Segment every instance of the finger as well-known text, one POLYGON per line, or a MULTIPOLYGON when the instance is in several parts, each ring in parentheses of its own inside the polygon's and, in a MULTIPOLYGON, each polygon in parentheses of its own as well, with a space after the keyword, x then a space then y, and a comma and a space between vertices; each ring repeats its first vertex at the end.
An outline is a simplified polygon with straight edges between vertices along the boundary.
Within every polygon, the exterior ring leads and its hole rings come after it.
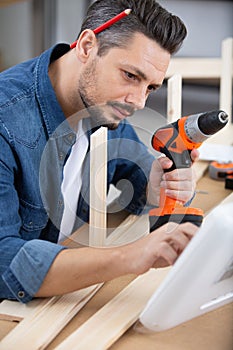
POLYGON ((160 253, 158 257, 157 256, 154 262, 153 267, 162 267, 166 266, 173 265, 177 259, 178 255, 175 249, 167 242, 163 242, 160 244, 159 251, 160 253))
POLYGON ((193 162, 197 161, 199 159, 200 153, 197 149, 193 149, 190 154, 191 158, 193 162))
POLYGON ((173 190, 188 191, 193 191, 194 189, 193 183, 190 181, 186 180, 182 180, 182 182, 180 181, 162 181, 160 184, 161 187, 167 189, 173 190))
POLYGON ((164 231, 166 235, 171 236, 175 234, 177 233, 175 232, 180 232, 187 236, 191 240, 198 230, 198 227, 195 225, 189 222, 187 222, 180 224, 173 222, 169 222, 159 228, 158 230, 164 231))
POLYGON ((172 232, 174 233, 169 234, 166 240, 169 244, 176 252, 178 256, 182 253, 189 243, 197 231, 198 229, 196 226, 190 223, 186 223, 178 225, 177 224, 177 229, 172 232))
POLYGON ((184 200, 184 201, 189 199, 193 196, 195 189, 195 182, 187 181, 162 181, 160 185, 160 187, 165 189, 165 194, 170 197, 173 198, 180 200, 184 200))
POLYGON ((179 232, 179 234, 175 234, 168 238, 167 240, 169 244, 176 252, 179 256, 181 254, 190 241, 189 237, 184 234, 179 232))
POLYGON ((161 170, 162 169, 168 169, 172 166, 173 162, 167 157, 166 156, 162 156, 157 159, 157 160, 159 164, 161 170))
POLYGON ((185 235, 191 240, 195 235, 197 232, 199 228, 195 225, 189 222, 186 222, 182 224, 181 223, 180 228, 185 235))
POLYGON ((187 168, 183 169, 176 169, 172 171, 165 173, 162 177, 163 180, 168 181, 184 181, 186 180, 191 181, 195 179, 195 174, 192 169, 193 168, 187 168))

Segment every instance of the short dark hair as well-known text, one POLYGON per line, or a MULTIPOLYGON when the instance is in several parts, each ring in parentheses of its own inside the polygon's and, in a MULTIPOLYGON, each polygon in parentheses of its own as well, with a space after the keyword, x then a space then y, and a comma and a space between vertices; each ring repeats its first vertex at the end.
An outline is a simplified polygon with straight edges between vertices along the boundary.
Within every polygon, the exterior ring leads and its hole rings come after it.
POLYGON ((131 14, 97 35, 99 48, 98 54, 102 55, 108 51, 111 47, 127 47, 127 44, 132 36, 137 32, 141 33, 151 39, 155 40, 160 46, 171 54, 173 54, 179 50, 187 33, 185 25, 180 18, 172 14, 162 7, 154 0, 96 0, 89 8, 85 19, 82 25, 80 33, 86 29, 91 29, 93 30, 110 19, 126 9, 132 9, 131 14))

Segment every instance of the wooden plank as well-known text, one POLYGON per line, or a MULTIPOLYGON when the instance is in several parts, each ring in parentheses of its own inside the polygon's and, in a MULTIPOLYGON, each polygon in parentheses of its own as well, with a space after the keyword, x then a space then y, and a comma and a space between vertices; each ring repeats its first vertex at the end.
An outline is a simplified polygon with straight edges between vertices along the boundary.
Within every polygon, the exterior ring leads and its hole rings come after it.
POLYGON ((167 94, 167 119, 168 123, 171 123, 181 118, 182 112, 181 113, 182 105, 182 78, 180 74, 175 74, 170 78, 168 79, 167 94))
POLYGON ((233 58, 233 38, 226 38, 222 43, 222 60, 221 69, 220 90, 220 99, 219 106, 220 104, 220 109, 223 110, 228 113, 229 117, 232 118, 232 86, 233 64, 232 66, 233 58))
POLYGON ((102 285, 95 285, 63 296, 50 298, 48 302, 42 307, 35 309, 33 313, 28 316, 23 320, 9 333, 3 339, 0 344, 0 350, 13 350, 17 349, 32 350, 41 350, 46 348, 46 347, 66 325, 81 308, 85 305, 101 286, 102 285))
POLYGON ((153 269, 143 275, 139 276, 95 314, 79 328, 62 342, 55 350, 68 350, 72 349, 81 350, 102 350, 106 349, 114 343, 138 318, 141 312, 149 299, 170 270, 171 267, 160 269, 153 269))
POLYGON ((90 205, 89 236, 89 246, 104 246, 106 237, 106 214, 107 192, 107 127, 100 127, 95 133, 91 135, 90 148, 90 205))
POLYGON ((106 246, 117 246, 130 243, 148 234, 150 229, 149 226, 149 220, 148 213, 144 215, 139 216, 133 215, 129 215, 118 227, 107 237, 106 242, 106 246))
POLYGON ((7 300, 2 301, 0 305, 0 320, 4 320, 8 321, 19 322, 23 320, 25 318, 32 315, 32 314, 36 312, 36 309, 43 307, 44 305, 48 303, 49 298, 40 299, 39 297, 39 299, 35 299, 26 304, 23 304, 17 301, 13 301, 7 300))

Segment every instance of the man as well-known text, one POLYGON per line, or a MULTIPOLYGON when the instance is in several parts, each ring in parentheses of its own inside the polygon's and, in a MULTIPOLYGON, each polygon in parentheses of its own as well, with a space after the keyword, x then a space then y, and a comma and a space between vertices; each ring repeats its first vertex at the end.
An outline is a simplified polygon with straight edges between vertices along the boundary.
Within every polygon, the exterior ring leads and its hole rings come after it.
MULTIPOLYGON (((88 151, 90 134, 101 125, 109 126, 109 143, 114 145, 108 166, 108 185, 120 183, 121 179, 126 180, 119 202, 130 212, 138 214, 148 209, 148 205, 158 205, 160 186, 166 187, 167 195, 185 203, 193 197, 194 181, 191 169, 184 169, 179 173, 175 170, 163 175, 161 169, 169 169, 173 163, 165 157, 155 160, 138 139, 133 129, 125 119, 135 111, 144 107, 148 94, 161 86, 172 54, 177 51, 186 35, 186 30, 180 19, 170 14, 153 0, 98 0, 90 8, 74 49, 65 44, 57 45, 36 58, 12 68, 2 73, 0 81, 0 201, 0 298, 17 299, 25 303, 33 298, 63 294, 128 273, 140 274, 152 267, 159 267, 173 264, 195 233, 196 227, 191 224, 163 226, 148 236, 125 246, 105 249, 89 247, 78 249, 67 249, 56 243, 88 219, 88 151), (92 30, 127 8, 133 9, 131 14, 97 35, 92 30), (73 209, 69 212, 69 199, 66 191, 72 181, 74 182, 71 193, 74 197, 73 209), (133 142, 132 153, 125 142, 133 142), (73 166, 71 159, 78 159, 77 168, 73 166), (73 210, 76 217, 68 217, 73 210)), ((193 161, 197 158, 197 152, 192 152, 193 161)))

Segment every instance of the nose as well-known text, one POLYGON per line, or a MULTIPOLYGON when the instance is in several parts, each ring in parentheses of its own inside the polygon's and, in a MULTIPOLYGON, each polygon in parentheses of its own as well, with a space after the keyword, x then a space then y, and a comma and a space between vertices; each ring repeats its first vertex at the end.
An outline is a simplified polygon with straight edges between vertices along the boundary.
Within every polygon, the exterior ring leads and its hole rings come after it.
POLYGON ((128 92, 125 99, 126 104, 127 103, 133 105, 135 109, 143 109, 145 106, 146 101, 147 97, 147 95, 144 89, 140 88, 135 88, 128 92))

